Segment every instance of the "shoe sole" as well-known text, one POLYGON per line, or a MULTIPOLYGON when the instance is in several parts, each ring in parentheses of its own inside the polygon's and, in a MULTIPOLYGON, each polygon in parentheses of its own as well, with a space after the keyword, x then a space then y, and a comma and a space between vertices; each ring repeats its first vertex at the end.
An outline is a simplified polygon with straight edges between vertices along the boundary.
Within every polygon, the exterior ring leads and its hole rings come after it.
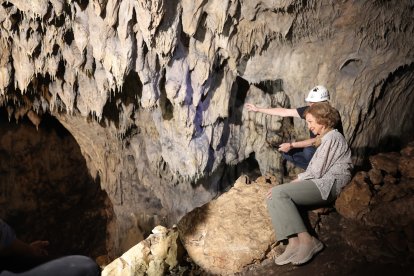
POLYGON ((312 248, 312 250, 308 256, 299 262, 292 262, 293 265, 300 265, 305 263, 311 260, 314 256, 315 255, 320 252, 323 248, 324 247, 322 243, 320 241, 317 246, 317 247, 312 248))
POLYGON ((297 255, 292 255, 291 257, 286 260, 280 262, 276 262, 276 261, 275 259, 275 264, 281 266, 281 265, 285 265, 291 263, 291 260, 297 255))

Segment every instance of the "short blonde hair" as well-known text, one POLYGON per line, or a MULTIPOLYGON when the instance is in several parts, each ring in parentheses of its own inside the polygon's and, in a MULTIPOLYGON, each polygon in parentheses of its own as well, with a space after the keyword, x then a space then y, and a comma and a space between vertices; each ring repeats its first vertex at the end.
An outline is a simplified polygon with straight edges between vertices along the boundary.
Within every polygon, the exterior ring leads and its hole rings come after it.
POLYGON ((338 110, 337 110, 328 103, 326 102, 321 102, 317 103, 314 103, 313 105, 306 109, 304 115, 311 114, 315 119, 317 123, 323 125, 328 128, 335 128, 338 124, 340 121, 340 116, 338 110))

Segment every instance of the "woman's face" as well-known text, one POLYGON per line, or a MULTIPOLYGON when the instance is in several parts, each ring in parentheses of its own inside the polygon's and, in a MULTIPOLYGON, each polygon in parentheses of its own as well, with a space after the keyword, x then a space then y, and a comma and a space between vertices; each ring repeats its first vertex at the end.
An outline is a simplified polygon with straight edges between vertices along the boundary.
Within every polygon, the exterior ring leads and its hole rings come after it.
POLYGON ((306 113, 306 119, 307 125, 310 131, 316 135, 319 135, 323 133, 326 129, 327 128, 323 125, 317 123, 315 118, 312 114, 308 113, 307 115, 306 113))

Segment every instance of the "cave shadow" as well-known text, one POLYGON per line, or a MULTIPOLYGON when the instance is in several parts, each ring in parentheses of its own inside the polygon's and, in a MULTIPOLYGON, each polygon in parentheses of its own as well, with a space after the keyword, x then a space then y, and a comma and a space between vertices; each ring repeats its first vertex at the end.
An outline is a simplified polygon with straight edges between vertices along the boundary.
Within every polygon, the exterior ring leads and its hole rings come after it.
POLYGON ((38 130, 25 116, 17 122, 9 122, 6 108, 2 107, 0 111, 0 124, 3 131, 0 135, 0 170, 1 174, 0 199, 0 216, 11 225, 20 239, 29 243, 36 240, 46 240, 50 242, 48 249, 50 257, 79 254, 89 256, 93 258, 106 254, 106 234, 108 216, 104 215, 108 209, 110 204, 106 192, 102 190, 99 178, 93 179, 86 165, 86 161, 81 153, 79 146, 68 130, 55 118, 49 114, 43 114, 38 130))
POLYGON ((261 176, 259 165, 255 157, 254 153, 251 153, 250 156, 241 162, 235 165, 228 165, 223 160, 215 171, 200 178, 198 180, 191 183, 192 187, 195 188, 199 186, 203 186, 207 190, 214 195, 213 199, 218 197, 232 188, 235 182, 240 176, 245 175, 250 179, 254 180, 261 176), (211 185, 212 182, 216 185, 211 185))
POLYGON ((242 125, 242 115, 246 97, 250 87, 250 85, 247 80, 244 79, 238 76, 231 90, 231 94, 230 98, 231 100, 229 104, 229 123, 236 125, 242 125))
POLYGON ((370 161, 368 157, 376 155, 380 153, 400 152, 407 144, 411 142, 411 141, 400 139, 402 138, 397 136, 391 135, 387 135, 381 139, 376 147, 372 147, 368 146, 364 147, 351 147, 352 157, 357 161, 354 164, 354 171, 361 171, 359 170, 367 171, 372 168, 370 161))
MULTIPOLYGON (((126 106, 133 104, 134 106, 134 110, 138 110, 138 100, 142 98, 142 88, 143 86, 137 73, 131 70, 129 74, 125 78, 121 91, 117 90, 113 92, 108 92, 111 93, 109 100, 105 104, 103 108, 102 115, 103 119, 98 122, 103 128, 107 127, 107 122, 112 122, 118 129, 120 124, 120 120, 119 116, 121 105, 122 103, 126 106)), ((125 131, 130 131, 129 129, 125 131)))
MULTIPOLYGON (((227 118, 220 118, 215 122, 218 124, 223 123, 223 129, 221 137, 216 149, 215 150, 218 151, 227 145, 228 141, 230 137, 230 124, 238 125, 242 125, 242 117, 243 107, 247 93, 249 89, 249 85, 247 81, 239 77, 238 76, 233 84, 230 93, 230 98, 228 107, 229 113, 227 118)), ((207 173, 211 171, 214 163, 214 149, 210 145, 209 150, 209 154, 206 168, 205 168, 204 172, 207 173)))

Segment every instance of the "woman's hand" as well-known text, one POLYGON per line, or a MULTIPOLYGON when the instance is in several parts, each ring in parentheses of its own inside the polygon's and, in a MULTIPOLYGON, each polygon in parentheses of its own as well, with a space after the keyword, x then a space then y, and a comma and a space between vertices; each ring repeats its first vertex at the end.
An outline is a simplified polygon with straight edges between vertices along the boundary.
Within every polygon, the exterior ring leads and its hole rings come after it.
POLYGON ((49 245, 49 241, 35 241, 29 244, 20 240, 16 238, 12 243, 11 245, 3 249, 0 253, 5 256, 36 257, 43 257, 48 255, 48 251, 44 248, 49 245))
POLYGON ((266 195, 267 199, 271 199, 272 197, 272 188, 270 188, 267 193, 266 195))
POLYGON ((291 145, 291 143, 283 143, 279 145, 278 151, 286 153, 292 148, 291 145))
POLYGON ((30 244, 31 252, 33 256, 37 257, 41 257, 48 256, 48 252, 46 249, 46 248, 49 244, 49 242, 48 241, 44 241, 38 240, 40 241, 35 241, 31 243, 30 244))
POLYGON ((249 111, 257 112, 258 110, 258 109, 255 105, 250 103, 246 103, 245 106, 245 108, 249 111))

